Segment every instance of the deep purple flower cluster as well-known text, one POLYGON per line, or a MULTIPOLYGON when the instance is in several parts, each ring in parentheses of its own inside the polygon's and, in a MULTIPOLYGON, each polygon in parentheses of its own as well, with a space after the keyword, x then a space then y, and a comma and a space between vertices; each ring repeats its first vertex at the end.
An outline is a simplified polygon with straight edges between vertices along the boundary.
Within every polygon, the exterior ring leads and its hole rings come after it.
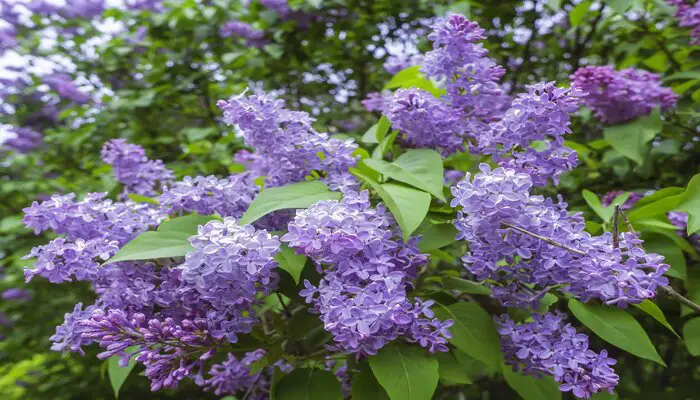
POLYGON ((700 3, 696 0, 667 0, 668 3, 677 7, 675 16, 678 20, 679 26, 693 29, 691 30, 691 44, 695 45, 700 44, 700 3))
POLYGON ((118 181, 124 185, 125 193, 133 193, 146 196, 153 196, 161 186, 170 182, 173 178, 173 172, 167 169, 161 160, 151 160, 146 156, 144 148, 138 145, 130 144, 123 139, 114 139, 105 143, 101 152, 102 160, 106 163, 112 166, 115 175, 118 181))
POLYGON ((211 215, 216 214, 226 217, 238 218, 243 215, 249 205, 253 200, 259 188, 253 181, 253 177, 247 173, 230 175, 229 177, 220 179, 214 176, 207 176, 187 177, 168 186, 164 187, 163 192, 158 199, 162 209, 166 214, 195 212, 203 215, 211 215))
POLYGON ((611 366, 616 364, 616 360, 609 358, 606 350, 597 353, 589 349, 588 336, 579 333, 566 321, 563 313, 548 314, 532 314, 533 322, 516 324, 508 315, 504 314, 497 319, 502 349, 506 364, 525 373, 537 376, 550 375, 560 384, 559 389, 565 392, 571 391, 578 398, 590 398, 592 394, 605 390, 612 393, 619 381, 619 377, 611 366))
POLYGON ((244 39, 250 46, 258 46, 264 44, 264 31, 255 28, 251 25, 245 22, 235 20, 225 23, 220 30, 220 36, 224 38, 233 37, 238 37, 244 39))
POLYGON ((436 98, 431 94, 423 90, 411 88, 398 90, 393 97, 388 107, 383 111, 392 123, 392 127, 401 131, 399 141, 408 147, 427 148, 439 149, 444 156, 464 150, 463 144, 464 140, 463 134, 464 126, 463 115, 457 110, 450 107, 441 100, 436 98))
POLYGON ((59 96, 70 100, 78 104, 83 104, 88 103, 91 99, 89 95, 80 90, 68 75, 64 74, 55 74, 44 77, 43 82, 49 86, 51 90, 57 92, 59 96))
POLYGON ((212 335, 218 339, 224 337, 231 342, 237 342, 237 334, 250 332, 256 320, 252 306, 258 303, 257 294, 268 295, 275 289, 279 278, 275 270, 277 263, 273 257, 279 250, 280 243, 276 236, 272 236, 264 230, 257 230, 251 225, 239 226, 233 218, 225 218, 223 222, 213 221, 199 227, 198 234, 189 239, 195 250, 187 254, 185 261, 180 268, 182 284, 178 290, 181 297, 188 298, 196 298, 198 303, 206 303, 209 310, 206 317, 212 335))
POLYGON ((121 357, 123 366, 132 357, 146 366, 145 375, 151 380, 151 390, 176 387, 179 382, 186 377, 192 377, 197 384, 202 385, 206 381, 203 377, 205 362, 214 355, 217 343, 211 336, 205 321, 201 319, 177 321, 171 318, 148 320, 144 314, 136 313, 129 315, 122 310, 114 309, 107 312, 98 309, 93 312, 91 318, 82 322, 83 330, 80 337, 97 343, 107 350, 97 355, 99 359, 104 359, 115 356, 121 357), (137 350, 131 354, 127 353, 127 347, 138 346, 137 350))
POLYGON ((550 289, 556 287, 570 293, 584 301, 597 298, 609 305, 624 307, 654 297, 658 285, 668 283, 663 274, 670 267, 662 263, 663 257, 657 254, 645 253, 640 246, 642 242, 631 232, 620 234, 618 249, 613 247, 611 233, 593 237, 584 231, 585 223, 580 214, 569 215, 564 202, 555 203, 552 199, 530 194, 532 183, 530 176, 511 169, 497 168, 493 172, 487 164, 480 164, 481 173, 474 176, 472 181, 470 173, 452 189, 452 207, 462 207, 455 224, 459 231, 458 238, 469 241, 469 251, 463 258, 465 267, 481 281, 488 279, 498 283, 493 286, 492 295, 508 307, 536 308, 541 297, 550 289), (551 245, 540 239, 513 229, 504 224, 514 226, 540 236, 554 240, 577 251, 573 252, 560 246, 551 245))
POLYGON ((356 181, 346 171, 356 163, 356 158, 353 153, 357 146, 353 141, 329 138, 328 134, 316 132, 311 125, 312 120, 307 113, 290 111, 284 108, 284 101, 275 99, 265 94, 258 94, 247 97, 242 95, 234 97, 227 101, 220 100, 217 104, 224 112, 224 118, 227 123, 238 126, 242 130, 246 145, 256 149, 256 165, 267 167, 264 171, 252 171, 255 176, 266 176, 265 186, 277 186, 302 181, 314 170, 324 175, 324 181, 339 189, 345 189, 345 184, 356 185, 356 181))
POLYGON ((560 174, 574 168, 577 162, 576 153, 564 145, 564 136, 570 133, 570 114, 576 111, 583 93, 575 88, 559 88, 553 82, 530 85, 527 93, 519 94, 501 120, 490 125, 489 130, 476 137, 476 145, 472 147, 476 152, 493 155, 502 165, 530 175, 535 185, 542 186, 551 178, 556 184, 560 174), (542 147, 536 148, 536 143, 542 147))
POLYGON ((266 352, 261 349, 251 352, 246 353, 242 359, 238 360, 234 355, 229 353, 226 360, 218 364, 214 364, 211 368, 209 372, 210 377, 204 383, 205 390, 213 390, 215 394, 220 396, 228 394, 245 393, 245 398, 253 400, 264 400, 270 398, 270 390, 272 383, 272 378, 275 368, 279 368, 283 373, 289 373, 294 367, 282 360, 277 361, 271 366, 253 373, 254 364, 265 356, 266 352))
POLYGON ((417 238, 413 238, 404 244, 399 233, 390 229, 392 219, 381 204, 375 208, 370 207, 368 191, 360 193, 346 192, 343 201, 320 201, 305 210, 298 210, 295 219, 288 224, 289 232, 281 238, 299 253, 310 257, 324 275, 317 288, 308 281, 304 282, 305 288, 300 294, 313 304, 312 312, 319 313, 326 329, 335 339, 334 349, 349 353, 374 354, 387 343, 399 337, 417 343, 433 352, 446 350, 452 321, 442 322, 435 318, 430 308, 432 301, 411 300, 406 296, 417 269, 428 260, 416 247, 417 238))
POLYGON ((666 109, 674 106, 679 97, 671 89, 661 86, 661 80, 658 75, 647 71, 631 68, 616 71, 610 66, 586 66, 578 69, 570 78, 573 85, 587 92, 587 96, 583 99, 583 103, 593 111, 595 115, 601 122, 612 125, 628 122, 640 116, 648 115, 656 106, 666 109))

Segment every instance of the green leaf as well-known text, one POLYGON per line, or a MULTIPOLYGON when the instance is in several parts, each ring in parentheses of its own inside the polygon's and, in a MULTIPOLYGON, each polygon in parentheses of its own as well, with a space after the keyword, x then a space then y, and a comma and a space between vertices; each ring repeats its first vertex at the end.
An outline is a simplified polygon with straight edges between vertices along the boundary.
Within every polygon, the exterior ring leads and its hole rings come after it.
POLYGON ((673 328, 667 320, 662 310, 654 303, 647 299, 642 302, 638 304, 634 304, 634 306, 648 314, 662 325, 667 328, 675 335, 679 338, 680 337, 673 328))
POLYGON ((206 216, 195 214, 187 215, 170 219, 162 222, 158 228, 158 232, 169 232, 187 234, 191 236, 198 234, 198 227, 204 225, 213 220, 221 220, 221 218, 214 216, 206 216))
POLYGON ((540 378, 526 375, 513 371, 512 367, 502 364, 501 370, 508 385, 512 388, 525 400, 541 400, 545 399, 550 400, 561 399, 561 392, 559 389, 559 384, 550 376, 544 376, 540 378))
POLYGON ((353 376, 351 392, 351 398, 354 400, 390 400, 389 396, 379 383, 372 372, 367 363, 363 363, 360 367, 360 372, 353 376))
POLYGON ((340 383, 332 372, 310 368, 296 369, 281 379, 275 386, 275 400, 343 400, 340 383))
POLYGON ((382 160, 385 153, 390 149, 394 142, 399 132, 397 131, 392 131, 390 134, 382 139, 377 147, 373 150, 371 159, 365 159, 365 161, 378 160, 382 160))
POLYGON ((700 70, 696 70, 694 71, 684 71, 672 74, 662 79, 666 82, 676 80, 700 80, 700 70))
POLYGON ((625 124, 604 127, 604 139, 617 151, 624 156, 634 161, 639 165, 642 165, 649 149, 648 143, 661 131, 662 125, 661 114, 659 108, 655 108, 650 114, 625 124))
POLYGON ((572 26, 575 27, 579 25, 583 20, 588 11, 592 4, 592 0, 585 0, 580 3, 573 8, 569 13, 569 20, 572 26))
POLYGON ((700 230, 700 174, 696 174, 691 180, 687 186, 686 190, 681 197, 680 202, 677 207, 677 210, 688 213, 689 219, 688 217, 687 232, 688 236, 700 230))
POLYGON ((501 361, 500 340, 492 317, 476 303, 466 302, 458 302, 447 307, 443 306, 435 309, 436 316, 441 320, 445 320, 449 319, 454 320, 454 324, 451 329, 453 337, 448 341, 460 350, 481 361, 488 365, 497 367, 501 361))
POLYGON ((426 252, 444 247, 456 241, 457 230, 452 223, 435 224, 429 223, 424 225, 415 234, 420 235, 423 236, 418 244, 419 251, 426 252))
POLYGON ((622 14, 635 5, 635 7, 639 4, 638 0, 607 0, 605 3, 618 13, 622 14))
POLYGON ((452 383, 461 384, 469 384, 473 383, 470 376, 465 369, 463 369, 461 365, 451 352, 439 352, 436 354, 439 364, 439 374, 440 378, 452 383))
POLYGON ((359 171, 355 169, 350 169, 351 173, 367 182, 379 195, 389 209, 399 225, 403 233, 404 240, 407 240, 411 233, 416 230, 427 214, 430 204, 431 197, 428 193, 397 184, 390 183, 384 184, 380 184, 359 171))
POLYGON ((629 220, 633 223, 640 220, 664 214, 676 208, 682 199, 682 194, 677 194, 658 198, 654 201, 650 203, 645 203, 640 206, 636 206, 627 213, 626 214, 629 220))
POLYGON ((133 193, 130 193, 126 196, 131 200, 141 203, 147 203, 157 205, 159 205, 159 202, 155 199, 145 196, 133 193))
POLYGON ((600 305, 584 304, 574 299, 570 299, 567 306, 577 319, 604 340, 623 350, 639 357, 653 361, 665 366, 666 365, 657 352, 643 328, 630 314, 618 308, 600 305))
POLYGON ((700 317, 697 317, 687 322, 683 327, 683 335, 685 343, 689 353, 694 356, 700 356, 700 317))
MULTIPOLYGON (((135 366, 136 362, 134 358, 130 358, 128 365, 122 368, 119 364, 119 356, 113 356, 108 359, 108 366, 107 370, 110 382, 116 398, 118 398, 119 392, 121 388, 135 366)), ((132 347, 126 349, 126 352, 134 352, 136 349, 132 347)))
POLYGON ((298 284, 307 259, 307 256, 296 254, 295 250, 284 244, 280 246, 280 252, 276 254, 274 258, 277 260, 280 268, 290 273, 296 284, 298 284))
POLYGON ((105 264, 121 261, 140 260, 149 260, 163 258, 184 257, 186 254, 194 249, 188 240, 191 235, 186 233, 174 232, 147 231, 141 234, 126 244, 111 258, 104 263, 105 264))
POLYGON ((586 202, 596 213, 604 222, 609 222, 612 218, 614 214, 614 208, 616 203, 622 205, 629 197, 632 193, 626 192, 621 194, 615 197, 615 198, 610 205, 606 207, 602 205, 602 204, 596 195, 589 190, 585 189, 581 192, 586 202))
POLYGON ((238 222, 243 225, 252 223, 264 216, 272 212, 283 209, 292 209, 307 208, 318 201, 327 200, 340 200, 342 193, 330 191, 325 183, 318 181, 306 181, 279 187, 268 188, 259 193, 251 204, 246 212, 238 222))
POLYGON ((431 355, 427 355, 425 350, 419 346, 394 342, 385 346, 375 355, 369 357, 369 363, 377 380, 386 391, 392 400, 431 400, 439 379, 439 368, 437 359, 431 355))
POLYGON ((390 128, 391 124, 389 120, 383 115, 378 122, 368 129, 361 139, 362 143, 373 144, 377 144, 383 139, 390 128))
POLYGON ((664 263, 670 264, 671 268, 666 274, 679 279, 686 280, 687 276, 687 272, 685 256, 676 242, 668 237, 657 233, 644 235, 644 242, 643 246, 646 251, 660 254, 665 257, 664 263))
POLYGON ((364 161, 369 167, 386 176, 430 193, 444 202, 445 200, 443 193, 443 181, 444 173, 441 155, 433 150, 425 149, 408 150, 391 163, 381 160, 368 159, 364 161))
POLYGON ((634 210, 646 205, 653 203, 661 199, 676 195, 681 194, 686 190, 681 187, 666 187, 668 188, 663 188, 650 194, 645 196, 635 203, 632 209, 634 210))
POLYGON ((492 292, 489 288, 478 283, 464 279, 455 277, 445 277, 442 282, 443 286, 444 287, 449 290, 454 290, 469 294, 475 294, 488 295, 492 292))
POLYGON ((424 90, 432 94, 436 97, 440 97, 447 92, 443 89, 437 87, 420 72, 420 66, 412 66, 398 72, 385 86, 385 89, 405 88, 409 88, 413 87, 424 90))

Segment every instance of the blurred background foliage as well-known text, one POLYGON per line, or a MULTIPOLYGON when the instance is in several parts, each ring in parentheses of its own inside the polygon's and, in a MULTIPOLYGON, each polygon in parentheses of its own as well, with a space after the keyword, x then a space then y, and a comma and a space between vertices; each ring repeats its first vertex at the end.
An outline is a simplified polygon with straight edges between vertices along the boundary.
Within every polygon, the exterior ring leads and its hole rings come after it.
MULTIPOLYGON (((157 10, 132 10, 114 6, 93 19, 68 19, 29 14, 30 23, 19 28, 16 47, 5 51, 0 86, 0 123, 43 130, 43 146, 26 154, 0 150, 0 290, 22 286, 33 294, 28 301, 0 300, 3 321, 0 332, 0 398, 9 399, 107 399, 113 396, 103 363, 95 358, 94 349, 83 357, 52 352, 48 338, 76 302, 90 303, 92 292, 84 284, 54 285, 40 279, 24 287, 21 257, 47 237, 37 237, 21 225, 21 209, 51 193, 118 191, 108 168, 99 161, 99 149, 106 140, 120 137, 145 147, 152 158, 160 158, 180 177, 191 175, 226 174, 244 169, 231 156, 244 145, 234 132, 223 124, 216 102, 247 90, 265 89, 286 100, 289 108, 308 111, 315 117, 318 130, 359 138, 378 118, 365 110, 360 103, 370 92, 381 91, 391 76, 382 65, 389 55, 426 51, 426 21, 451 11, 463 13, 486 29, 489 37, 485 44, 493 58, 507 69, 504 81, 511 91, 519 91, 528 83, 554 80, 565 86, 578 66, 593 65, 642 68, 660 74, 681 98, 675 110, 664 115, 660 134, 640 145, 632 134, 626 145, 643 155, 642 164, 622 154, 604 138, 605 127, 583 108, 574 121, 569 145, 580 153, 579 168, 564 176, 559 187, 546 190, 559 193, 594 222, 596 215, 580 194, 584 188, 600 196, 612 190, 645 191, 685 185, 700 168, 700 148, 698 130, 700 94, 700 61, 698 46, 689 45, 688 30, 679 28, 673 17, 674 9, 662 0, 550 1, 291 0, 292 15, 283 15, 255 1, 171 0, 157 10), (46 71, 68 73, 92 99, 79 105, 48 91, 42 78, 46 71), (265 32, 260 44, 220 35, 221 28, 230 20, 244 21, 265 32), (48 105, 58 113, 55 121, 45 116, 48 105)), ((617 369, 622 378, 617 392, 624 399, 697 399, 698 359, 687 353, 684 342, 641 311, 636 315, 653 340, 669 367, 640 362, 628 353, 611 354, 619 360, 617 369)), ((700 272, 697 253, 683 248, 662 237, 655 242, 681 271, 682 286, 688 296, 700 302, 700 272)), ((133 375, 122 389, 121 398, 208 398, 197 389, 183 384, 176 392, 150 393, 146 380, 133 375)), ((459 394, 447 391, 438 398, 516 398, 516 394, 498 379, 481 379, 459 394)), ((660 298, 659 305, 679 333, 689 317, 677 304, 660 298)), ((605 221, 599 219, 589 229, 598 230, 605 221)), ((454 162, 468 165, 474 160, 462 159, 454 162)))

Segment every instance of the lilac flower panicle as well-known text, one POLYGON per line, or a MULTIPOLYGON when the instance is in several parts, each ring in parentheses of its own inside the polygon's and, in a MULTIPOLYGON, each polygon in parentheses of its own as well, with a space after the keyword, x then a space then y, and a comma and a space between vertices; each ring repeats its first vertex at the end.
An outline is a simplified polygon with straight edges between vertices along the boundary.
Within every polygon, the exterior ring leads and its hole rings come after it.
POLYGON ((227 354, 227 359, 219 364, 214 364, 211 368, 209 372, 210 377, 204 383, 205 390, 212 390, 217 396, 226 395, 232 395, 237 393, 244 394, 249 399, 260 400, 269 399, 273 373, 276 367, 280 368, 283 372, 290 372, 292 367, 281 360, 274 365, 255 372, 252 371, 253 364, 263 358, 266 353, 262 348, 254 351, 246 353, 243 358, 239 360, 232 354, 227 354))
POLYGON ((33 150, 41 145, 43 138, 42 134, 29 127, 16 127, 11 130, 12 136, 4 142, 0 144, 0 146, 5 146, 19 153, 27 153, 32 150, 33 150))
POLYGON ((87 103, 92 99, 89 95, 79 90, 76 85, 68 75, 62 74, 55 74, 44 77, 44 83, 48 85, 51 89, 56 92, 62 97, 70 100, 78 104, 83 104, 87 103))
POLYGON ((428 260, 416 247, 416 237, 403 244, 400 233, 389 228, 393 221, 382 205, 371 209, 368 191, 358 193, 347 191, 342 201, 320 201, 305 210, 299 210, 282 239, 299 253, 309 256, 322 272, 323 276, 317 288, 306 280, 300 295, 313 305, 312 312, 318 313, 326 328, 334 337, 334 349, 348 353, 374 354, 387 343, 400 337, 411 342, 416 342, 432 351, 447 351, 447 338, 451 338, 449 329, 453 321, 440 321, 434 318, 430 307, 434 301, 409 300, 407 293, 418 267, 428 260))
POLYGON ((5 290, 4 290, 0 296, 3 300, 16 301, 20 302, 29 301, 34 297, 31 292, 24 289, 18 288, 10 288, 5 290))
POLYGON ((84 355, 84 352, 81 347, 92 343, 91 339, 81 337, 84 330, 83 322, 92 317, 93 312, 98 308, 95 306, 89 306, 84 309, 82 303, 77 303, 71 313, 66 313, 64 323, 56 327, 56 333, 49 338, 53 343, 51 347, 52 351, 67 352, 65 351, 75 352, 84 355))
POLYGON ((77 239, 73 242, 67 241, 63 238, 58 238, 53 240, 46 245, 34 247, 24 259, 33 258, 37 259, 33 268, 25 268, 24 272, 26 281, 29 282, 37 275, 44 277, 52 283, 59 283, 74 280, 92 280, 96 277, 100 263, 106 261, 118 251, 118 242, 100 238, 91 239, 86 241, 82 239, 77 239))
POLYGON ((420 65, 423 60, 423 56, 418 54, 408 55, 410 54, 400 54, 396 55, 390 55, 383 64, 383 66, 388 73, 393 75, 407 68, 414 66, 420 65))
POLYGON ((458 238, 469 242, 469 251, 462 259, 466 268, 480 281, 489 279, 496 283, 492 285, 492 296, 508 307, 537 308, 540 299, 554 285, 584 301, 597 298, 609 305, 624 307, 654 297, 658 286, 669 282, 663 275, 669 267, 658 254, 643 252, 641 242, 634 233, 627 232, 620 235, 618 248, 613 247, 611 233, 593 237, 585 231, 585 224, 580 214, 569 215, 565 203, 540 196, 531 195, 532 178, 527 174, 500 167, 493 170, 486 164, 480 164, 481 172, 472 178, 470 173, 452 188, 452 207, 462 207, 455 224, 459 231, 458 238), (509 228, 503 224, 515 226, 546 238, 550 238, 586 254, 584 256, 509 228))
MULTIPOLYGON (((634 206, 638 201, 644 197, 643 195, 636 193, 632 192, 625 202, 619 206, 621 210, 628 210, 634 206)), ((601 199, 601 204, 606 207, 610 206, 613 202, 616 197, 624 193, 623 191, 619 190, 607 192, 601 199)))
POLYGON ((578 398, 590 398, 592 394, 606 390, 612 393, 619 381, 619 377, 611 367, 616 364, 616 360, 608 357, 606 349, 597 354, 589 349, 588 336, 579 333, 569 324, 565 323, 565 315, 561 313, 533 314, 534 322, 516 324, 506 313, 497 318, 502 349, 506 364, 527 374, 538 376, 542 374, 553 376, 556 381, 560 383, 559 390, 566 392, 571 392, 578 398))
POLYGON ((233 37, 239 37, 243 39, 252 46, 262 46, 264 43, 264 31, 255 28, 250 24, 240 21, 234 20, 228 22, 221 27, 220 32, 220 36, 224 38, 233 37))
POLYGON ((696 0, 666 0, 667 3, 677 7, 675 16, 678 20, 679 26, 691 29, 691 44, 696 45, 700 44, 700 3, 696 0))
POLYGON ((173 213, 194 212, 204 215, 218 214, 222 216, 238 218, 242 216, 259 191, 259 187, 255 185, 253 177, 248 173, 232 175, 222 179, 212 176, 185 177, 182 181, 178 181, 166 186, 158 200, 163 211, 169 214, 173 213))
POLYGON ((269 295, 276 287, 279 278, 276 272, 277 264, 273 257, 279 251, 280 243, 276 236, 272 236, 264 230, 257 230, 251 225, 239 226, 233 218, 227 217, 223 222, 213 221, 199 227, 198 234, 189 239, 195 250, 187 254, 181 268, 182 285, 178 290, 181 296, 195 296, 199 302, 207 302, 209 309, 206 319, 213 336, 217 338, 225 338, 231 342, 236 342, 238 333, 248 333, 256 321, 252 306, 258 304, 257 294, 269 295))
POLYGON ((390 102, 391 96, 392 96, 390 92, 371 92, 367 94, 366 98, 361 101, 362 106, 369 112, 384 112, 385 109, 390 102))
POLYGON ((122 139, 115 139, 105 143, 101 151, 102 159, 104 162, 112 166, 115 176, 125 187, 125 192, 148 196, 152 196, 156 194, 161 185, 170 183, 173 178, 173 172, 167 169, 161 160, 149 160, 145 153, 143 147, 131 144, 122 139))
POLYGON ((414 88, 410 89, 401 89, 396 92, 390 102, 389 108, 383 111, 391 122, 393 128, 401 132, 400 141, 409 147, 430 148, 439 149, 444 156, 463 150, 463 123, 461 114, 427 92, 414 88))
POLYGON ((573 85, 588 93, 583 99, 583 103, 594 112, 595 116, 603 123, 613 125, 624 123, 641 116, 647 115, 655 108, 660 106, 663 110, 673 107, 678 99, 678 95, 668 88, 661 86, 661 78, 656 74, 643 70, 631 68, 616 71, 610 66, 586 66, 578 69, 570 78, 573 85))
POLYGON ((348 181, 348 169, 356 164, 357 158, 353 153, 357 147, 353 140, 343 140, 331 138, 325 133, 316 132, 311 125, 312 120, 307 113, 290 111, 284 108, 284 102, 262 93, 246 97, 242 95, 233 97, 227 101, 220 100, 217 104, 224 112, 224 120, 231 125, 236 125, 241 129, 246 144, 256 150, 257 156, 252 157, 256 166, 264 167, 266 171, 265 185, 272 187, 302 181, 314 171, 320 172, 327 183, 333 183, 337 186, 344 181, 357 186, 357 180, 348 181))

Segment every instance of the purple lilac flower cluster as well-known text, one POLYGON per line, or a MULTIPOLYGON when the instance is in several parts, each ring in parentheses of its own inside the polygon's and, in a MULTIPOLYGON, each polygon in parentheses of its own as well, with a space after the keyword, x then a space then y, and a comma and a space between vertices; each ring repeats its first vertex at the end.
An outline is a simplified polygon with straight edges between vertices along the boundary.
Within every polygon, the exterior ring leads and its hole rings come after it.
POLYGON ((266 353, 262 348, 251 352, 246 353, 242 359, 238 360, 234 355, 229 353, 226 360, 218 364, 214 364, 209 372, 210 376, 204 383, 205 390, 211 390, 217 395, 222 395, 240 393, 246 393, 246 398, 253 400, 262 400, 269 399, 273 373, 276 367, 285 373, 289 373, 293 368, 291 365, 281 360, 278 361, 271 366, 256 372, 252 371, 253 364, 262 359, 266 353))
POLYGON ((26 127, 16 127, 11 129, 12 136, 1 144, 1 145, 20 153, 26 153, 41 145, 43 139, 43 135, 32 128, 26 127))
POLYGON ((613 125, 628 122, 640 116, 648 115, 656 106, 665 109, 673 107, 678 99, 678 95, 668 88, 661 86, 661 78, 656 74, 647 71, 631 68, 616 71, 610 66, 587 66, 577 70, 570 78, 573 85, 587 92, 587 96, 583 99, 583 103, 594 112, 595 116, 603 123, 613 125))
POLYGON ((480 281, 488 279, 494 281, 492 295, 508 307, 536 308, 541 297, 554 286, 585 301, 597 298, 609 305, 624 307, 654 297, 657 287, 668 282, 663 275, 669 267, 658 254, 644 252, 640 246, 642 242, 632 233, 622 233, 619 238, 619 248, 613 248, 611 233, 593 237, 584 231, 585 223, 580 214, 568 215, 566 202, 555 203, 552 199, 529 194, 533 184, 530 176, 513 170, 500 167, 493 170, 486 164, 480 164, 480 173, 471 178, 471 174, 452 188, 452 207, 462 207, 455 224, 459 231, 458 238, 469 241, 469 251, 463 258, 464 266, 480 281), (513 226, 552 240, 576 250, 576 252, 549 243, 508 226, 513 226))
POLYGON ((560 383, 560 390, 566 392, 570 391, 578 398, 590 398, 592 394, 605 390, 612 393, 619 381, 619 377, 611 366, 616 364, 616 360, 609 358, 606 350, 597 353, 589 349, 588 336, 579 333, 565 321, 565 315, 561 313, 532 314, 533 322, 516 324, 506 313, 497 319, 502 349, 506 364, 527 374, 538 376, 543 374, 553 376, 556 381, 560 383))
POLYGON ((399 337, 418 343, 432 352, 447 351, 447 340, 452 321, 438 321, 430 309, 432 301, 411 300, 406 296, 416 270, 428 260, 416 247, 417 238, 411 238, 404 245, 399 233, 390 228, 392 219, 382 206, 370 207, 369 193, 365 191, 360 193, 346 192, 343 201, 320 201, 305 210, 298 210, 295 218, 288 226, 289 232, 281 238, 299 253, 310 256, 323 276, 317 288, 308 281, 304 282, 305 288, 300 294, 313 304, 312 312, 319 313, 325 328, 335 339, 334 350, 361 355, 374 354, 387 343, 399 337))
POLYGON ((564 136, 570 133, 570 114, 576 111, 583 92, 575 88, 559 88, 552 82, 528 86, 528 92, 511 99, 505 94, 500 82, 504 69, 488 57, 487 52, 479 42, 485 38, 483 28, 459 15, 451 15, 446 18, 437 20, 429 37, 434 49, 426 54, 422 70, 428 77, 444 82, 447 91, 446 95, 438 99, 428 92, 418 89, 398 90, 388 102, 381 102, 379 97, 368 98, 366 107, 380 108, 401 133, 397 140, 409 147, 421 147, 438 149, 445 156, 464 150, 464 142, 470 140, 470 152, 491 156, 502 165, 530 174, 536 186, 546 185, 550 179, 556 184, 561 173, 573 169, 577 162, 576 152, 563 145, 564 136))
POLYGON ((348 174, 348 169, 354 166, 357 158, 352 154, 357 147, 353 140, 330 139, 328 134, 316 132, 310 124, 314 121, 307 113, 291 111, 284 108, 284 101, 273 98, 265 94, 257 94, 246 97, 242 95, 234 97, 227 101, 220 100, 217 104, 224 112, 224 118, 227 123, 238 126, 242 130, 246 145, 255 149, 256 153, 252 156, 256 161, 253 165, 269 167, 262 171, 250 171, 256 176, 266 176, 265 186, 278 186, 301 181, 314 170, 324 175, 323 179, 333 188, 339 190, 356 186, 356 180, 348 174))
POLYGON ((125 186, 125 193, 133 193, 146 196, 153 196, 162 185, 170 182, 173 178, 173 172, 167 169, 161 160, 151 160, 146 156, 144 148, 140 146, 128 143, 123 139, 115 139, 104 143, 101 153, 102 160, 107 164, 111 165, 117 180, 125 186))
POLYGON ((233 37, 238 37, 244 39, 250 46, 261 46, 264 42, 264 31, 255 28, 251 25, 245 22, 235 20, 225 23, 220 30, 220 36, 224 38, 233 37))
MULTIPOLYGON (((644 197, 644 195, 632 192, 625 202, 619 206, 621 210, 628 210, 633 207, 636 203, 644 197)), ((602 205, 607 207, 611 205, 616 197, 617 197, 625 192, 618 190, 607 192, 602 198, 601 203, 602 205)))
POLYGON ((366 98, 361 101, 362 106, 369 112, 384 112, 385 109, 390 103, 392 95, 390 92, 371 92, 367 94, 366 98))
POLYGON ((254 183, 250 173, 232 175, 226 178, 219 178, 212 176, 185 177, 184 179, 165 186, 161 195, 158 199, 163 212, 167 214, 189 212, 194 212, 204 215, 210 215, 217 214, 222 216, 238 218, 243 215, 249 205, 253 200, 259 189, 254 183))
POLYGON ((275 271, 277 264, 273 257, 279 251, 280 243, 277 237, 271 235, 264 230, 257 230, 251 225, 239 226, 233 218, 225 218, 223 222, 213 221, 199 227, 198 234, 189 239, 195 250, 187 254, 185 261, 180 267, 182 284, 178 291, 181 298, 196 298, 199 306, 205 303, 208 310, 206 317, 212 335, 218 339, 225 338, 231 342, 237 342, 237 334, 249 332, 256 321, 253 305, 258 304, 257 294, 269 295, 276 287, 279 277, 275 271))
POLYGON ((695 45, 700 44, 700 3, 696 0, 665 0, 668 4, 676 6, 677 8, 675 16, 678 20, 679 26, 693 29, 691 30, 691 44, 695 45))
POLYGON ((64 74, 55 74, 44 77, 43 82, 48 85, 50 89, 58 93, 59 96, 70 100, 78 104, 83 104, 88 103, 91 99, 89 95, 80 90, 68 75, 64 74))
POLYGON ((556 184, 561 173, 573 169, 577 163, 576 153, 564 145, 564 136, 570 133, 570 114, 577 111, 582 92, 575 88, 559 88, 552 82, 528 85, 528 93, 519 94, 500 121, 490 124, 489 130, 476 137, 476 144, 472 149, 478 153, 493 155, 501 165, 530 175, 535 185, 542 186, 550 179, 556 184), (532 148, 533 143, 540 143, 543 148, 532 148))

